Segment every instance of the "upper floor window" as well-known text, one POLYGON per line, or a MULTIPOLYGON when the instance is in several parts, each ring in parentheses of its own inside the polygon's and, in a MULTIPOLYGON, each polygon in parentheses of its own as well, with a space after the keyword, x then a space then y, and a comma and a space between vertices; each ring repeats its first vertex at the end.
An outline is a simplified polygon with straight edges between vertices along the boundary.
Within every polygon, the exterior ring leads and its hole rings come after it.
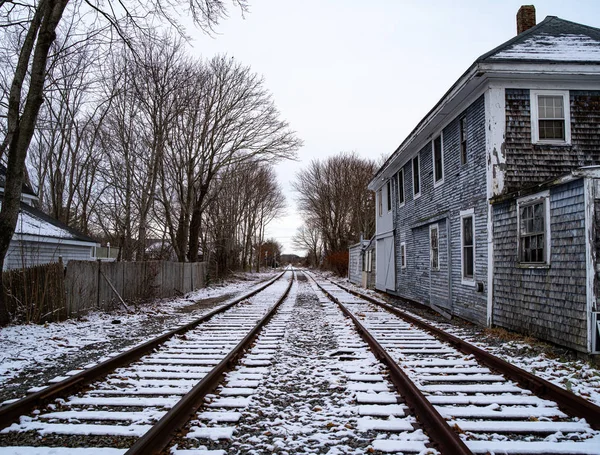
POLYGON ((518 255, 520 263, 529 264, 549 264, 549 238, 548 221, 549 215, 548 194, 544 193, 530 197, 519 199, 517 203, 518 207, 518 255))
POLYGON ((460 136, 460 147, 461 165, 467 164, 467 121, 466 116, 460 117, 460 124, 459 128, 460 136))
POLYGON ((412 159, 413 181, 413 194, 414 198, 420 196, 421 189, 420 182, 420 167, 419 156, 418 154, 412 159))
POLYGON ((405 205, 404 204, 405 200, 404 191, 404 168, 401 168, 397 175, 398 198, 398 202, 399 206, 405 205))
POLYGON ((392 195, 391 184, 391 180, 388 180, 386 185, 387 199, 387 210, 388 212, 392 210, 392 195))
POLYGON ((382 189, 379 189, 377 193, 378 205, 378 215, 381 216, 382 216, 383 210, 383 200, 382 189))
POLYGON ((444 178, 443 153, 443 149, 442 136, 440 135, 433 140, 433 163, 434 187, 442 183, 444 178))
POLYGON ((539 143, 562 144, 569 144, 571 140, 570 126, 569 91, 537 91, 531 90, 531 117, 532 143, 539 143))

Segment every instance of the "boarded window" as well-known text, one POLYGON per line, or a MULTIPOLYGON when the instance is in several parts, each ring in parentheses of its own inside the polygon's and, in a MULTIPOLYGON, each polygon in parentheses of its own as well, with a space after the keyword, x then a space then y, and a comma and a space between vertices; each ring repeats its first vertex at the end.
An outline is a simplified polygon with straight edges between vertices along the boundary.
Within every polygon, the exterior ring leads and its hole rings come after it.
POLYGON ((439 270, 439 246, 438 225, 431 225, 430 228, 430 265, 432 270, 439 270))
POLYGON ((529 263, 545 263, 547 255, 546 248, 546 235, 545 230, 546 222, 545 217, 546 213, 544 200, 532 204, 519 207, 520 222, 519 233, 519 258, 520 262, 529 263))
POLYGON ((464 279, 473 279, 474 273, 474 243, 473 220, 473 216, 462 217, 462 274, 464 279))
POLYGON ((400 246, 400 250, 401 266, 402 269, 406 268, 406 246, 404 242, 402 242, 400 246))
POLYGON ((413 192, 414 196, 416 196, 420 194, 420 170, 419 155, 418 155, 413 158, 412 162, 413 174, 413 192))
POLYGON ((538 95, 538 108, 539 138, 541 140, 564 141, 566 137, 565 132, 565 123, 564 100, 563 96, 538 95))
POLYGON ((463 165, 467 163, 467 121, 465 116, 460 119, 460 144, 461 164, 463 165))
POLYGON ((404 204, 405 200, 404 193, 404 169, 402 168, 398 174, 397 176, 398 194, 398 204, 400 205, 404 204))
POLYGON ((443 180, 443 158, 442 143, 442 139, 441 135, 434 139, 433 144, 434 171, 434 182, 439 182, 443 180))

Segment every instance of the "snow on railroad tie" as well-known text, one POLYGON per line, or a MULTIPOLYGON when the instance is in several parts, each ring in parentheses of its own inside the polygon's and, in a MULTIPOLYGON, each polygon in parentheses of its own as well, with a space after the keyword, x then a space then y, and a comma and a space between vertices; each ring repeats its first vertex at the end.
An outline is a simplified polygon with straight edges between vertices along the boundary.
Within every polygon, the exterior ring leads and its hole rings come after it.
POLYGON ((20 423, 16 423, 2 430, 1 433, 35 431, 41 435, 58 434, 56 435, 107 436, 126 436, 141 437, 153 426, 149 425, 111 425, 89 424, 53 423, 47 423, 36 421, 29 421, 25 420, 20 423))
POLYGON ((76 448, 54 447, 40 447, 18 446, 12 446, 10 447, 0 447, 0 455, 121 455, 125 454, 126 449, 104 448, 76 448))
POLYGON ((580 455, 600 455, 600 440, 596 439, 595 440, 580 442, 562 442, 559 444, 555 442, 541 441, 466 441, 467 447, 476 454, 496 453, 501 454, 518 454, 520 455, 531 454, 552 455, 557 454, 580 455))

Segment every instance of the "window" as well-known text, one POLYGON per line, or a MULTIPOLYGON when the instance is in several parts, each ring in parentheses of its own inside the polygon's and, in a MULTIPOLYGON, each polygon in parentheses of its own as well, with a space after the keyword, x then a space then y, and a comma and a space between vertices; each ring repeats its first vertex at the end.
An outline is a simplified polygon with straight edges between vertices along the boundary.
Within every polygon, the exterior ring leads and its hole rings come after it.
POLYGON ((460 117, 460 125, 459 129, 460 133, 460 147, 461 165, 467 164, 467 123, 466 116, 460 117))
POLYGON ((406 247, 405 242, 402 242, 400 246, 400 251, 401 265, 401 269, 405 269, 406 267, 406 247))
POLYGON ((365 262, 364 269, 367 272, 371 272, 372 270, 372 250, 367 250, 364 257, 365 262))
POLYGON ((398 202, 399 206, 405 205, 404 204, 405 200, 404 193, 404 170, 402 167, 399 172, 397 176, 398 194, 398 202))
POLYGON ((531 91, 531 116, 532 138, 532 143, 569 144, 571 139, 570 134, 569 99, 568 91, 531 91))
POLYGON ((518 249, 519 262, 526 264, 549 264, 549 240, 548 221, 549 215, 548 194, 544 194, 518 200, 518 224, 519 228, 518 249))
POLYGON ((379 189, 377 194, 378 196, 378 215, 381 216, 382 216, 383 210, 382 191, 382 189, 379 189))
POLYGON ((439 270, 439 234, 438 225, 436 224, 430 226, 430 264, 431 270, 439 270))
POLYGON ((391 180, 388 180, 387 183, 386 187, 387 195, 387 210, 388 212, 392 210, 392 197, 391 180))
POLYGON ((474 283, 474 261, 475 253, 474 230, 474 214, 473 209, 460 212, 461 220, 461 252, 462 274, 462 278, 463 282, 474 283))
POLYGON ((413 178, 413 194, 414 198, 418 197, 420 194, 420 169, 419 156, 418 154, 413 158, 412 162, 413 178))
POLYGON ((433 140, 433 165, 434 183, 434 187, 442 183, 444 177, 443 173, 444 169, 443 162, 443 151, 442 136, 440 135, 433 140))

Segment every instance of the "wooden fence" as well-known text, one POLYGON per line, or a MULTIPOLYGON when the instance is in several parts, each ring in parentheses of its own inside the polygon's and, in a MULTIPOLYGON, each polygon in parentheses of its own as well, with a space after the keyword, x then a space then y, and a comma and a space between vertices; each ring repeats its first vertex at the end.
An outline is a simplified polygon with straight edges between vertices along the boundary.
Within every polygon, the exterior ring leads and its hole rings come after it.
POLYGON ((3 277, 8 311, 13 320, 31 322, 55 321, 70 317, 78 317, 91 310, 110 310, 121 304, 122 300, 132 303, 152 298, 162 298, 180 295, 205 286, 206 263, 181 263, 161 261, 130 262, 69 261, 65 271, 61 263, 51 264, 4 272, 3 277))

